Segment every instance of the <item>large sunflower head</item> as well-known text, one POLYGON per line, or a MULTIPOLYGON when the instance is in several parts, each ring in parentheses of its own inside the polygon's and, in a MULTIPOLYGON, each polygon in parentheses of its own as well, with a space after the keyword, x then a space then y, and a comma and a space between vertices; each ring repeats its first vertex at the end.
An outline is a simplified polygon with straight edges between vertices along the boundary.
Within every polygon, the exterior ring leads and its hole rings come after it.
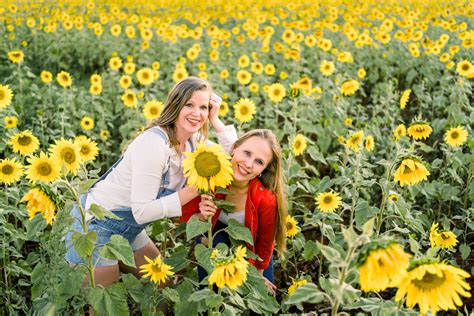
POLYGON ((239 100, 238 100, 234 106, 234 112, 235 118, 239 121, 243 123, 250 122, 253 118, 253 116, 256 112, 256 108, 255 103, 251 100, 247 98, 243 98, 239 100))
POLYGON ((8 58, 14 63, 19 63, 23 62, 24 58, 24 53, 20 50, 13 50, 8 53, 8 58))
POLYGON ((446 132, 444 139, 447 144, 452 147, 457 147, 462 145, 467 141, 468 133, 466 129, 462 126, 458 126, 450 129, 446 132))
POLYGON ((98 146, 96 142, 83 135, 79 135, 81 136, 77 136, 74 140, 74 144, 79 148, 79 152, 82 160, 84 162, 92 161, 95 160, 99 152, 98 146))
POLYGON ((143 109, 143 113, 146 119, 148 120, 152 120, 157 118, 160 116, 164 106, 162 102, 154 100, 149 100, 151 101, 146 102, 143 109))
POLYGON ((32 134, 29 130, 26 130, 13 135, 10 139, 10 143, 13 149, 13 152, 18 153, 22 155, 28 155, 34 153, 39 147, 39 141, 37 137, 32 134))
POLYGON ((39 156, 32 156, 27 159, 30 164, 27 167, 26 173, 27 177, 30 181, 37 181, 52 182, 60 178, 61 162, 53 157, 48 157, 45 153, 41 152, 39 156))
POLYGON ((271 101, 275 103, 280 103, 286 95, 286 91, 284 86, 280 83, 275 83, 269 86, 268 95, 271 101))
POLYGON ((53 76, 51 72, 45 70, 40 73, 40 77, 43 83, 48 84, 53 80, 53 76))
POLYGON ((112 57, 109 61, 109 67, 113 70, 118 70, 122 67, 123 63, 121 58, 116 56, 114 57, 112 57))
POLYGON ((295 236, 298 232, 298 223, 295 218, 290 215, 287 215, 286 220, 286 233, 287 237, 291 237, 295 236))
POLYGON ((239 70, 236 75, 238 82, 242 85, 246 85, 250 83, 252 79, 252 74, 246 70, 239 70))
POLYGON ((38 186, 31 189, 24 195, 21 201, 23 202, 27 202, 27 209, 30 221, 37 213, 41 213, 48 224, 52 224, 54 220, 57 207, 55 202, 42 188, 38 186))
POLYGON ((338 193, 337 192, 329 191, 331 192, 320 193, 316 198, 316 204, 318 208, 319 208, 321 212, 333 212, 340 206, 342 199, 338 193))
POLYGON ((320 67, 319 68, 321 72, 324 76, 329 76, 334 73, 335 69, 335 66, 333 62, 331 61, 324 60, 320 63, 320 67))
POLYGON ((408 135, 416 140, 427 139, 430 135, 432 133, 432 129, 431 126, 425 123, 413 123, 415 124, 411 124, 409 128, 407 129, 407 133, 408 135))
POLYGON ((469 78, 474 72, 474 67, 470 61, 466 60, 461 60, 457 65, 456 70, 459 75, 469 78))
POLYGON ((158 284, 165 283, 168 278, 174 274, 173 270, 172 272, 173 267, 164 263, 160 254, 153 260, 145 256, 145 258, 148 263, 140 266, 140 273, 142 273, 144 278, 150 278, 152 282, 158 284))
POLYGON ((136 107, 138 103, 138 99, 136 93, 131 90, 126 90, 124 94, 123 94, 121 98, 125 106, 129 108, 134 108, 136 107))
POLYGON ((438 228, 439 224, 437 223, 433 223, 430 229, 430 231, 429 238, 431 247, 437 247, 435 246, 445 249, 449 249, 455 247, 458 242, 456 235, 453 232, 449 231, 445 231, 439 232, 438 228))
POLYGON ((216 284, 218 288, 222 288, 226 286, 231 289, 235 290, 247 280, 248 270, 248 262, 245 258, 246 254, 246 247, 239 246, 235 249, 234 253, 227 256, 220 252, 216 253, 212 261, 214 265, 214 269, 209 277, 208 281, 210 285, 216 284))
POLYGON ((427 177, 430 173, 424 165, 420 159, 412 157, 407 157, 402 160, 399 164, 397 169, 394 175, 394 181, 399 183, 402 187, 405 185, 412 186, 417 183, 427 179, 427 177))
POLYGON ((146 86, 147 86, 153 83, 154 79, 153 72, 153 70, 149 68, 143 68, 137 71, 137 78, 140 84, 146 86))
POLYGON ((14 159, 4 158, 6 159, 0 159, 0 184, 4 184, 9 185, 15 182, 19 181, 23 173, 23 168, 22 164, 18 162, 14 159))
POLYGON ((56 77, 57 81, 61 87, 66 88, 71 86, 73 81, 71 76, 68 72, 62 71, 59 73, 58 73, 56 77))
POLYGON ((196 151, 191 153, 189 152, 183 153, 187 156, 183 162, 185 176, 188 178, 188 184, 198 190, 206 192, 210 190, 214 190, 217 187, 226 187, 233 181, 233 172, 230 157, 218 144, 208 146, 203 142, 198 143, 196 151))
POLYGON ((343 83, 340 88, 340 92, 345 96, 349 96, 355 94, 356 92, 360 87, 359 81, 352 79, 344 82, 343 83))
POLYGON ((6 107, 10 105, 13 97, 13 93, 11 89, 10 89, 8 85, 1 85, 0 83, 0 109, 6 108, 6 107))
POLYGON ((82 162, 82 159, 80 153, 80 148, 71 140, 60 139, 55 141, 55 144, 50 147, 50 151, 52 155, 52 157, 61 162, 66 168, 70 173, 76 174, 82 162))

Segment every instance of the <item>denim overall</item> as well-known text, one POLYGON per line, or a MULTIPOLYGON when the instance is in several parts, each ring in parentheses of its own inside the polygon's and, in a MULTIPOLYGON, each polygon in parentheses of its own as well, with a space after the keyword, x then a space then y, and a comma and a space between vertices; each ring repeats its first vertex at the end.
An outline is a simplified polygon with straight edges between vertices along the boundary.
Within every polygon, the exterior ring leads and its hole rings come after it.
MULTIPOLYGON (((93 218, 86 222, 89 230, 97 232, 96 248, 93 253, 93 266, 109 266, 117 264, 117 260, 104 258, 99 255, 98 250, 107 243, 112 235, 120 235, 128 240, 131 245, 138 235, 149 223, 139 224, 135 221, 132 211, 130 207, 112 209, 111 211, 122 220, 107 218, 100 220, 93 218)), ((82 221, 80 210, 78 206, 74 205, 71 213, 75 220, 70 230, 66 235, 66 242, 67 252, 65 257, 67 261, 73 264, 85 263, 84 259, 79 257, 72 244, 72 236, 75 231, 83 232, 81 223, 82 221)), ((166 165, 166 171, 162 174, 161 183, 156 199, 172 194, 177 191, 168 188, 170 181, 170 156, 166 165)), ((164 140, 167 145, 169 144, 167 135, 160 129, 156 127, 148 130, 157 134, 164 140)), ((105 174, 100 177, 96 184, 100 181, 104 180, 107 176, 121 161, 123 158, 122 156, 105 174)), ((87 193, 79 197, 84 210, 87 197, 87 193)), ((194 147, 190 138, 189 141, 192 151, 194 151, 194 147)), ((139 249, 132 249, 135 251, 139 249)))

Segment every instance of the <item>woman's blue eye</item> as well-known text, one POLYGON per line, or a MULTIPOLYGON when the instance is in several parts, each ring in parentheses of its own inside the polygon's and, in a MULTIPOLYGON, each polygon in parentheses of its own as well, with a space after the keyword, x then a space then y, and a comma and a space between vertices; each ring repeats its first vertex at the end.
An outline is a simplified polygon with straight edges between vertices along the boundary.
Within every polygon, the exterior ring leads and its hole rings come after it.
POLYGON ((204 110, 208 110, 208 106, 201 106, 201 109, 204 110))
POLYGON ((259 165, 263 165, 264 164, 262 160, 257 160, 257 162, 259 165))

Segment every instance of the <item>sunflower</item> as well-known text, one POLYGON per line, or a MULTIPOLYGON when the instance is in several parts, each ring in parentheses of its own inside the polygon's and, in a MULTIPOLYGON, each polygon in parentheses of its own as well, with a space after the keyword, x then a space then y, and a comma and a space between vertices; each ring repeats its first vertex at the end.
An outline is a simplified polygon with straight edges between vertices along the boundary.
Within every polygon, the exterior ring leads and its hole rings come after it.
POLYGON ((401 301, 406 295, 406 305, 411 308, 418 304, 421 314, 426 314, 430 309, 433 314, 441 310, 456 310, 458 306, 462 306, 462 302, 459 296, 471 297, 470 291, 471 287, 464 279, 470 277, 470 274, 463 270, 447 264, 425 259, 422 259, 412 263, 413 268, 409 268, 408 273, 401 281, 395 297, 395 301, 401 301))
POLYGON ((8 58, 14 63, 19 63, 23 62, 24 58, 24 53, 20 50, 13 50, 8 53, 8 58))
POLYGON ((85 130, 89 130, 93 129, 94 125, 94 121, 91 117, 85 116, 81 119, 80 126, 85 130))
POLYGON ((241 68, 245 68, 249 66, 250 64, 250 58, 246 55, 242 55, 238 60, 238 66, 241 68))
POLYGON ((112 57, 109 61, 109 67, 113 70, 119 70, 122 66, 122 61, 120 57, 112 57))
POLYGON ((246 85, 250 83, 252 79, 252 74, 249 72, 245 70, 239 70, 237 73, 236 77, 240 85, 246 85))
POLYGON ((17 126, 18 122, 18 118, 15 116, 5 116, 4 119, 5 128, 8 129, 15 128, 17 126))
POLYGON ((333 62, 331 61, 324 60, 320 63, 320 67, 319 68, 321 73, 325 76, 329 76, 333 74, 335 70, 335 66, 333 62))
POLYGON ((398 142, 402 137, 406 136, 406 128, 404 124, 399 124, 394 131, 394 136, 398 142))
POLYGON ((53 80, 53 76, 51 72, 45 70, 40 73, 40 77, 43 83, 48 84, 53 80))
POLYGON ((399 197, 398 194, 393 193, 389 195, 388 198, 389 200, 393 202, 397 202, 399 197))
POLYGON ((164 106, 163 103, 155 100, 151 100, 147 102, 146 102, 143 109, 143 113, 146 119, 149 120, 155 119, 159 117, 160 116, 164 106))
POLYGON ((61 162, 65 166, 67 171, 71 172, 72 174, 77 175, 77 172, 82 162, 82 160, 80 152, 80 148, 71 140, 66 140, 62 138, 60 140, 56 140, 54 145, 50 146, 49 150, 53 158, 61 162))
POLYGON ((56 78, 59 85, 64 88, 70 87, 72 84, 72 79, 71 75, 68 72, 62 71, 61 72, 57 74, 56 78))
POLYGON ((307 142, 305 137, 301 134, 297 134, 294 138, 292 142, 292 150, 295 156, 299 156, 300 155, 304 152, 307 146, 307 142))
POLYGON ((23 167, 21 163, 17 162, 15 158, 13 159, 6 158, 4 159, 0 159, 0 184, 4 184, 9 185, 15 182, 19 181, 23 173, 23 167))
POLYGON ((462 61, 457 63, 456 70, 456 72, 462 76, 469 78, 474 72, 474 67, 471 62, 470 62, 466 60, 462 60, 462 61))
POLYGON ((372 151, 374 148, 374 143, 375 145, 374 138, 372 135, 370 135, 366 137, 365 142, 365 149, 368 151, 372 151))
POLYGON ((291 98, 295 99, 299 97, 300 93, 300 89, 297 83, 294 83, 290 84, 290 93, 289 93, 291 98))
POLYGON ((223 101, 224 102, 221 102, 218 112, 218 115, 221 117, 225 117, 229 111, 229 106, 227 102, 223 101))
POLYGON ((100 136, 103 140, 107 140, 109 136, 109 131, 107 130, 101 130, 100 132, 100 136))
POLYGON ((131 108, 133 108, 137 107, 138 103, 138 100, 136 94, 131 90, 126 90, 124 94, 122 95, 121 99, 126 107, 131 108))
POLYGON ((394 175, 394 181, 399 183, 402 187, 405 185, 412 186, 417 183, 427 179, 427 177, 430 173, 420 160, 411 158, 407 158, 402 161, 399 165, 394 175))
POLYGON ((213 190, 217 187, 225 187, 231 183, 233 179, 232 165, 230 161, 230 156, 224 152, 221 146, 217 144, 208 146, 203 142, 198 143, 196 151, 192 153, 189 152, 185 152, 186 157, 183 162, 184 169, 183 171, 188 180, 188 185, 198 190, 205 191, 213 190))
POLYGON ((307 284, 307 280, 305 279, 294 279, 292 283, 288 289, 288 295, 290 296, 300 287, 305 284, 307 284))
POLYGON ((165 264, 162 260, 161 255, 159 255, 153 260, 144 255, 145 260, 149 263, 140 266, 140 273, 142 273, 144 278, 150 278, 152 282, 158 284, 165 283, 168 278, 174 274, 172 270, 172 266, 165 264))
POLYGON ((128 89, 132 83, 132 79, 131 77, 127 75, 123 75, 119 80, 119 84, 122 89, 128 89))
POLYGON ((330 192, 320 193, 316 198, 316 204, 320 211, 323 212, 334 212, 341 204, 341 200, 342 200, 338 193, 331 191, 330 192))
POLYGON ((366 77, 366 73, 367 74, 365 69, 363 68, 359 68, 357 72, 358 76, 360 79, 364 79, 366 77))
POLYGON ((431 248, 436 246, 445 249, 449 249, 455 247, 458 242, 456 235, 452 232, 450 231, 446 231, 438 232, 438 223, 433 223, 430 230, 430 238, 429 236, 431 248))
POLYGON ((138 80, 141 85, 146 86, 147 86, 153 83, 154 79, 153 72, 153 70, 149 68, 143 68, 139 70, 138 71, 136 75, 138 80))
POLYGON ((33 153, 38 149, 40 144, 38 138, 32 134, 29 130, 26 130, 13 135, 12 135, 10 139, 10 143, 13 149, 13 152, 18 153, 25 156, 33 153))
POLYGON ((100 84, 91 84, 89 92, 90 90, 91 95, 100 95, 102 92, 102 85, 100 84))
POLYGON ((282 84, 278 83, 275 83, 271 85, 268 91, 268 95, 271 101, 275 103, 280 103, 286 95, 286 91, 284 86, 282 84))
POLYGON ((286 233, 287 237, 294 237, 298 232, 298 223, 295 218, 290 215, 287 215, 286 220, 286 233))
POLYGON ((359 262, 360 285, 363 292, 379 292, 383 291, 387 288, 393 287, 397 287, 399 283, 406 273, 406 269, 408 268, 410 255, 404 252, 404 251, 397 243, 390 243, 387 245, 374 244, 375 248, 370 245, 368 246, 367 251, 362 252, 363 262, 359 262))
POLYGON ((220 75, 219 73, 220 78, 225 79, 229 77, 229 71, 227 69, 223 69, 220 73, 220 75))
POLYGON ((463 126, 457 126, 459 127, 452 128, 447 131, 444 138, 445 141, 449 146, 454 147, 462 146, 466 141, 468 136, 468 133, 463 126))
POLYGON ((403 92, 400 99, 400 108, 404 110, 409 100, 410 96, 410 95, 412 91, 413 90, 409 89, 403 92))
POLYGON ((92 76, 91 74, 90 80, 90 84, 92 85, 96 84, 101 85, 102 83, 102 78, 101 76, 97 74, 93 74, 92 76))
POLYGON ((235 290, 245 282, 247 278, 248 270, 248 263, 245 259, 246 253, 246 247, 238 246, 233 256, 226 258, 218 260, 217 261, 211 274, 209 277, 208 281, 210 285, 216 284, 218 288, 223 288, 226 286, 230 289, 235 290))
POLYGON ((353 133, 347 138, 346 142, 346 146, 353 150, 353 151, 358 152, 363 142, 364 135, 363 131, 358 131, 353 133))
POLYGON ((360 87, 360 85, 358 81, 351 79, 352 80, 348 80, 343 83, 340 88, 340 92, 345 96, 347 96, 355 94, 356 92, 360 87))
POLYGON ((411 137, 415 139, 415 140, 426 139, 429 137, 432 132, 432 129, 428 124, 424 123, 417 123, 410 125, 410 126, 407 130, 407 134, 411 137))
POLYGON ((23 202, 27 202, 27 206, 26 206, 30 220, 38 213, 42 214, 48 224, 52 224, 54 220, 57 207, 53 200, 42 190, 38 186, 29 190, 23 197, 21 201, 23 202))
POLYGON ((0 109, 6 108, 6 107, 10 105, 13 97, 13 93, 11 89, 10 89, 8 85, 1 85, 0 83, 0 109))
POLYGON ((86 162, 95 160, 99 152, 98 146, 96 142, 83 135, 79 135, 81 136, 77 136, 74 140, 74 144, 79 148, 80 157, 81 156, 81 161, 86 162))
POLYGON ((31 181, 37 181, 52 182, 60 178, 61 162, 56 159, 48 156, 41 151, 40 156, 34 156, 27 158, 27 159, 30 164, 27 168, 26 173, 27 178, 31 181))
POLYGON ((353 119, 349 117, 344 120, 344 125, 347 126, 351 126, 353 122, 353 119))
POLYGON ((253 119, 253 115, 257 112, 256 111, 255 103, 251 100, 247 98, 242 98, 238 100, 234 106, 234 112, 235 118, 239 121, 243 123, 249 122, 253 119))
POLYGON ((129 62, 125 63, 124 67, 124 71, 127 75, 131 75, 132 74, 135 72, 136 66, 133 62, 129 62))
POLYGON ((182 80, 187 78, 188 77, 188 73, 185 68, 176 68, 173 74, 173 77, 172 77, 175 82, 178 82, 182 80))

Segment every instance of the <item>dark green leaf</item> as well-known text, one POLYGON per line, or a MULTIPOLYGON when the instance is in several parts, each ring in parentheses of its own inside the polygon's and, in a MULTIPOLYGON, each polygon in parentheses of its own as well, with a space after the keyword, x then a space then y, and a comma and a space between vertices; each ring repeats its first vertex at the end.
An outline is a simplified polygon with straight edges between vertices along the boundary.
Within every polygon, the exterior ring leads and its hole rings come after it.
POLYGON ((132 267, 136 267, 134 259, 133 251, 128 240, 123 237, 119 235, 112 235, 108 243, 100 249, 99 254, 103 257, 110 259, 120 260, 121 261, 128 266, 132 267))
POLYGON ((193 215, 187 223, 186 226, 186 231, 187 241, 188 241, 199 235, 200 235, 208 231, 209 227, 209 226, 208 222, 204 222, 199 220, 197 216, 198 215, 193 215))
POLYGON ((127 302, 127 297, 126 292, 122 284, 116 283, 106 288, 96 287, 91 289, 88 296, 88 301, 92 306, 96 312, 100 314, 109 315, 128 315, 129 313, 127 302))
POLYGON ((224 229, 229 235, 231 237, 236 240, 241 240, 253 245, 253 240, 252 235, 249 229, 237 221, 231 218, 228 222, 228 226, 224 229))

